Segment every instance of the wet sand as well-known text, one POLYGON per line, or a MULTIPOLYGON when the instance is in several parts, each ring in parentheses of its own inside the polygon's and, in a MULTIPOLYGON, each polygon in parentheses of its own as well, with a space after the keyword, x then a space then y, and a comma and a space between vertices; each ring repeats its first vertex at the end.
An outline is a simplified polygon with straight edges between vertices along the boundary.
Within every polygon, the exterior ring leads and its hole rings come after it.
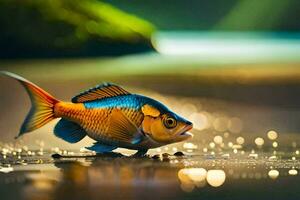
POLYGON ((146 158, 111 157, 107 156, 100 157, 52 159, 48 153, 43 156, 22 156, 19 163, 10 165, 6 162, 1 169, 0 182, 1 199, 99 199, 199 199, 203 198, 216 199, 299 199, 298 184, 300 180, 297 174, 300 165, 299 161, 279 158, 271 160, 269 154, 260 154, 255 158, 249 158, 249 154, 235 154, 224 157, 224 154, 212 156, 211 154, 198 154, 194 153, 181 157, 172 156, 164 157, 160 155, 160 159, 146 158))

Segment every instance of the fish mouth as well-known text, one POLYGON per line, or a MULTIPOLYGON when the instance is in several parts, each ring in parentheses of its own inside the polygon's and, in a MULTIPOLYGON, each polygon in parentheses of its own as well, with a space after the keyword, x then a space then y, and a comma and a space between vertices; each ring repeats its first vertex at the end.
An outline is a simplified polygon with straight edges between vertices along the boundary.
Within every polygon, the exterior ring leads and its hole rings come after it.
POLYGON ((192 124, 190 125, 185 126, 182 130, 181 130, 179 135, 178 136, 182 139, 187 139, 194 136, 193 135, 193 134, 189 132, 187 132, 193 128, 193 125, 192 124))

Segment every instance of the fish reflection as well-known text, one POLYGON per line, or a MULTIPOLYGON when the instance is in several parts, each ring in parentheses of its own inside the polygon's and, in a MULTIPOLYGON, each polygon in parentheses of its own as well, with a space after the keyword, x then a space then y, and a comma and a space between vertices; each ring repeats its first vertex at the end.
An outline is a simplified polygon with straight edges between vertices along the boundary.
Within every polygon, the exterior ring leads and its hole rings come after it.
POLYGON ((207 171, 203 168, 185 168, 178 171, 178 177, 181 183, 181 188, 183 191, 190 192, 196 187, 204 187, 206 184, 206 177, 207 171))
POLYGON ((206 186, 207 182, 210 186, 214 187, 218 187, 221 186, 225 182, 226 176, 225 172, 222 170, 216 170, 218 169, 211 170, 207 170, 203 168, 183 168, 178 171, 178 177, 181 183, 181 189, 186 192, 191 192, 196 187, 200 188, 206 186))
POLYGON ((55 187, 59 181, 61 177, 60 171, 49 171, 46 173, 43 172, 38 170, 31 170, 26 174, 24 179, 26 184, 23 189, 23 193, 24 199, 34 200, 39 199, 49 199, 50 195, 52 196, 52 193, 55 187))
POLYGON ((162 162, 157 163, 157 162, 149 160, 143 160, 142 165, 140 160, 121 158, 100 158, 102 159, 88 160, 87 159, 70 161, 66 160, 61 160, 55 163, 61 173, 60 180, 56 182, 49 179, 34 179, 34 181, 28 182, 27 188, 25 194, 27 199, 37 199, 35 194, 39 193, 40 199, 49 199, 49 194, 51 194, 51 199, 57 200, 66 199, 70 199, 74 200, 79 199, 87 199, 91 200, 96 199, 142 199, 147 194, 151 194, 151 198, 158 199, 172 199, 183 192, 178 186, 177 172, 178 168, 170 168, 170 164, 162 162), (89 166, 85 164, 89 162, 89 166))

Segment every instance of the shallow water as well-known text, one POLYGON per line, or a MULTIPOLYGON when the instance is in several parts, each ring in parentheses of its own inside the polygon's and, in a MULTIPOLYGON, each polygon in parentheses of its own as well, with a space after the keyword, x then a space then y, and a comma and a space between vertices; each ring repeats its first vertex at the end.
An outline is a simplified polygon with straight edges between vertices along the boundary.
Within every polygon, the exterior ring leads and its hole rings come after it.
POLYGON ((40 151, 30 151, 30 155, 24 152, 13 154, 7 153, 5 158, 1 157, 0 180, 1 199, 131 199, 202 199, 268 199, 272 198, 279 199, 299 199, 298 184, 300 180, 298 173, 300 166, 297 156, 289 160, 294 153, 287 153, 279 152, 275 153, 231 152, 221 152, 214 155, 210 153, 201 153, 197 150, 181 156, 168 155, 165 153, 155 157, 151 154, 144 158, 133 158, 119 155, 115 156, 109 155, 95 156, 91 153, 83 152, 62 152, 65 158, 53 159, 50 155, 56 152, 43 152, 42 156, 40 151))

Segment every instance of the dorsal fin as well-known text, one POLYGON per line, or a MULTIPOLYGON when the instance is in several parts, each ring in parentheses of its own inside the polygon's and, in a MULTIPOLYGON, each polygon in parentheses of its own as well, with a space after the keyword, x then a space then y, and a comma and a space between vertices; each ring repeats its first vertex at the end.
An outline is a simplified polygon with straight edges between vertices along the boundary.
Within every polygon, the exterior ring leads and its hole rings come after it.
POLYGON ((116 85, 111 83, 104 83, 102 84, 97 86, 81 93, 80 94, 73 97, 72 100, 73 103, 79 103, 97 100, 100 99, 118 96, 131 94, 119 86, 116 85))

